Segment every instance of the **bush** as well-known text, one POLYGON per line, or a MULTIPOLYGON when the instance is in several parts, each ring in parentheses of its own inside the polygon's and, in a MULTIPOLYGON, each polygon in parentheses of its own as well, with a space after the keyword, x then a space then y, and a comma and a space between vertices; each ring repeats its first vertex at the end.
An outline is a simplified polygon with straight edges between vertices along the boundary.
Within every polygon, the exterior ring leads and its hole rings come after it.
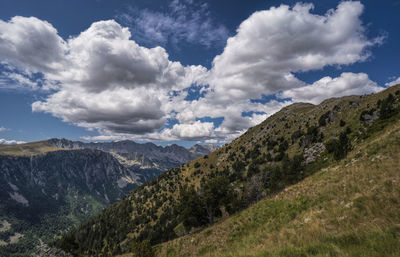
POLYGON ((300 130, 295 131, 291 136, 292 142, 294 142, 294 141, 302 136, 303 136, 303 131, 299 129, 300 130))
POLYGON ((179 201, 180 203, 177 209, 180 214, 180 220, 183 224, 186 230, 189 230, 193 227, 197 227, 203 225, 207 223, 206 214, 205 210, 202 207, 202 203, 198 195, 193 186, 189 187, 185 187, 180 190, 180 194, 179 201))
POLYGON ((318 124, 319 122, 319 126, 326 126, 327 122, 326 124, 326 120, 329 116, 330 112, 329 111, 327 112, 322 115, 321 116, 319 119, 318 124))
POLYGON ((284 153, 289 147, 289 145, 287 141, 285 139, 279 146, 279 150, 277 151, 282 152, 284 153))
POLYGON ((383 119, 387 119, 394 115, 395 113, 394 105, 395 99, 393 95, 391 94, 389 94, 387 98, 382 101, 380 105, 380 118, 383 119))
POLYGON ((333 139, 329 140, 326 144, 326 148, 329 153, 333 153, 335 160, 339 160, 345 157, 350 150, 351 148, 350 140, 348 139, 347 135, 351 133, 351 131, 348 127, 346 130, 340 133, 339 138, 340 139, 333 139))

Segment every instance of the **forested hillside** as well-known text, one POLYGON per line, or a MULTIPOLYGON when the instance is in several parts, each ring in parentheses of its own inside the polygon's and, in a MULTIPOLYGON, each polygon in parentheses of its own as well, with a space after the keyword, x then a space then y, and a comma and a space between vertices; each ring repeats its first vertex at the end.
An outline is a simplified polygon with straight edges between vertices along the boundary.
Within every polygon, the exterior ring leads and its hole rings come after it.
POLYGON ((111 204, 124 198, 136 187, 147 180, 156 177, 168 168, 178 166, 182 163, 209 152, 207 146, 198 145, 192 149, 188 149, 175 145, 163 147, 152 144, 139 144, 132 141, 125 141, 101 143, 85 143, 63 139, 52 139, 44 141, 15 145, 0 145, 0 216, 0 243, 0 256, 29 256, 41 240, 48 243, 60 237, 62 233, 79 224, 111 204))
MULTIPOLYGON (((343 179, 347 176, 359 176, 364 184, 363 175, 368 177, 372 188, 390 187, 394 190, 392 200, 396 202, 396 165, 394 156, 398 156, 398 141, 400 86, 395 86, 375 95, 346 97, 327 100, 317 106, 300 103, 286 107, 229 144, 203 157, 168 171, 156 179, 142 185, 122 201, 113 205, 70 232, 54 245, 79 256, 109 256, 130 252, 159 250, 161 255, 202 255, 222 251, 229 257, 233 254, 226 249, 243 249, 243 255, 255 245, 254 254, 268 250, 261 247, 263 243, 260 238, 268 231, 276 232, 276 238, 271 237, 270 245, 279 242, 276 246, 286 247, 284 242, 294 246, 286 251, 307 251, 299 247, 316 239, 323 240, 324 230, 328 240, 331 233, 340 235, 331 240, 338 240, 337 246, 342 247, 340 232, 358 228, 358 224, 349 222, 347 227, 329 225, 319 232, 318 218, 315 223, 316 238, 304 236, 304 242, 289 235, 296 234, 296 229, 290 226, 290 222, 299 221, 301 215, 311 210, 317 212, 318 206, 325 210, 326 216, 338 218, 334 203, 351 203, 362 210, 365 201, 373 206, 359 212, 358 218, 370 232, 365 229, 365 238, 374 238, 374 228, 386 223, 388 230, 383 230, 376 236, 390 237, 389 244, 398 238, 398 231, 388 223, 389 217, 398 223, 399 216, 384 201, 380 209, 380 202, 376 198, 361 197, 368 187, 363 184, 359 196, 354 188, 357 184, 343 179), (375 178, 380 169, 363 165, 371 158, 384 162, 387 172, 375 178), (218 226, 229 226, 236 231, 230 230, 219 237, 218 226), (366 174, 350 173, 349 168, 352 164, 360 172, 367 168, 366 174), (181 236, 185 237, 154 248, 149 247, 181 236), (391 149, 395 153, 386 161, 382 156, 391 149), (254 232, 261 236, 251 241, 247 236, 254 232), (341 186, 345 193, 348 187, 352 188, 348 194, 338 193, 341 186), (216 223, 220 223, 216 227, 196 232, 216 223), (386 176, 394 176, 391 182, 385 180, 386 176), (382 142, 394 147, 388 148, 381 146, 382 142), (322 182, 326 179, 325 186, 317 186, 322 182), (383 214, 373 214, 382 209, 383 214), (242 211, 255 203, 253 208, 242 211), (286 236, 287 241, 279 241, 286 236), (372 224, 369 220, 377 218, 372 224), (231 215, 236 215, 224 222, 231 215), (360 196, 360 200, 352 201, 360 196), (206 249, 215 249, 210 252, 206 249)), ((387 197, 384 193, 375 197, 387 197)), ((322 241, 320 247, 325 248, 322 241)))

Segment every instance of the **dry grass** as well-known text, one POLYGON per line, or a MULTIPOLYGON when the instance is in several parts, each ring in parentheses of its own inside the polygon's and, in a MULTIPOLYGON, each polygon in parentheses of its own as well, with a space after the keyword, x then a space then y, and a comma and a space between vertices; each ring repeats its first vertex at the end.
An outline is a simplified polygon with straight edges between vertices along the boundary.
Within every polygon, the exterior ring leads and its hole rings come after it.
POLYGON ((11 145, 0 145, 0 155, 17 156, 29 156, 39 154, 41 154, 53 151, 62 150, 68 150, 55 147, 47 142, 48 141, 38 141, 40 142, 35 142, 23 144, 11 145))
POLYGON ((399 256, 400 252, 395 243, 400 246, 400 231, 399 227, 400 219, 400 121, 376 137, 370 139, 359 146, 344 160, 337 165, 329 167, 271 197, 265 199, 245 210, 221 222, 198 233, 187 236, 159 245, 159 256, 375 256, 373 250, 393 250, 395 254, 388 252, 384 256, 399 256), (347 245, 348 240, 354 244, 347 245))

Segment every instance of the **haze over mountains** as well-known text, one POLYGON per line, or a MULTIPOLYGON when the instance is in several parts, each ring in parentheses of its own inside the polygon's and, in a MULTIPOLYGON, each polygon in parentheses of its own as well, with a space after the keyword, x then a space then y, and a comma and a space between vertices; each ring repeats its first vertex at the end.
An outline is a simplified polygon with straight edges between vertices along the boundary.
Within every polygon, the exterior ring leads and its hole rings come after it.
POLYGON ((130 193, 136 187, 147 180, 157 176, 166 170, 208 153, 212 147, 197 145, 190 150, 176 145, 161 147, 150 143, 146 144, 139 144, 132 141, 127 141, 103 143, 85 143, 60 139, 51 139, 46 141, 8 146, 4 145, 0 146, 0 213, 0 219, 4 224, 8 224, 0 234, 1 245, 0 250, 1 256, 8 256, 12 253, 21 254, 28 254, 38 243, 38 239, 50 241, 67 229, 77 225, 110 204, 122 199, 130 193))

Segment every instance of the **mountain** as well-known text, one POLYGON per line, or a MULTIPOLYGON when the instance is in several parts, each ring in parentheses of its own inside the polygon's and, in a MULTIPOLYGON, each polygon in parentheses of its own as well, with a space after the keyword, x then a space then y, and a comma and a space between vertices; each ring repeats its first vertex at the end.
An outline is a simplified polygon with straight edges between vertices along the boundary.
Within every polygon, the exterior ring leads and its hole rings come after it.
POLYGON ((86 143, 70 141, 65 139, 50 139, 50 140, 10 146, 0 145, 0 202, 0 238, 0 256, 28 256, 39 241, 49 242, 60 236, 65 231, 77 225, 111 204, 124 198, 136 187, 147 180, 157 176, 167 169, 177 166, 186 161, 203 155, 204 149, 201 153, 193 152, 176 145, 161 147, 151 144, 138 144, 132 141, 125 141, 105 143, 86 143))
POLYGON ((20 156, 0 155, 0 211, 0 220, 8 226, 0 234, 0 256, 9 256, 13 253, 27 256, 40 237, 44 241, 50 241, 67 229, 76 225, 93 215, 112 203, 122 199, 139 185, 139 177, 131 170, 123 166, 111 154, 91 149, 68 151, 59 150, 31 156, 20 156))
POLYGON ((345 159, 322 168, 298 183, 288 187, 276 194, 269 195, 248 208, 196 233, 192 233, 157 246, 156 256, 320 256, 400 256, 400 201, 400 171, 400 126, 399 121, 366 139, 364 143, 355 146, 345 159))
POLYGON ((128 165, 135 166, 135 165, 139 168, 151 168, 158 169, 162 171, 175 167, 207 154, 216 149, 217 147, 213 145, 195 145, 189 149, 174 144, 164 147, 149 143, 141 144, 128 140, 112 142, 98 143, 85 143, 78 141, 72 141, 65 139, 51 139, 47 141, 54 147, 65 149, 97 149, 106 152, 111 152, 122 162, 128 165))
POLYGON ((399 162, 400 146, 400 84, 377 94, 364 96, 351 96, 326 100, 318 105, 298 103, 284 108, 227 145, 203 157, 176 168, 171 169, 157 178, 143 184, 137 188, 126 198, 91 218, 56 241, 53 245, 77 256, 111 256, 127 253, 166 256, 380 256, 399 256, 400 220, 399 162))

